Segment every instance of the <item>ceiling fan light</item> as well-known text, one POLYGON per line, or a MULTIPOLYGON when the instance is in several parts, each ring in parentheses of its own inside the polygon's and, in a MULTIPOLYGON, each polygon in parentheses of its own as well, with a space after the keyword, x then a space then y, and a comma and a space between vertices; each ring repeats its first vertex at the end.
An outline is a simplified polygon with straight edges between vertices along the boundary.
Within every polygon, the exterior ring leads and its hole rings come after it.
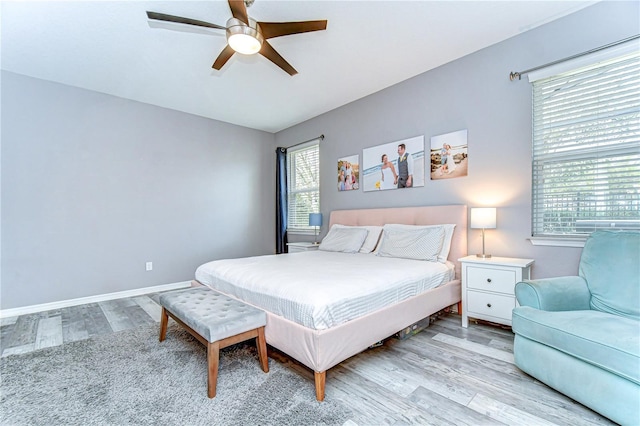
POLYGON ((249 55, 257 53, 261 49, 261 45, 260 41, 253 37, 249 35, 243 34, 234 34, 228 37, 228 44, 237 52, 243 54, 249 55))
POLYGON ((254 54, 259 52, 261 48, 264 39, 255 27, 256 25, 255 21, 251 20, 249 21, 252 26, 248 26, 241 21, 234 18, 231 18, 227 23, 227 41, 230 47, 235 51, 242 54, 249 55, 254 54))

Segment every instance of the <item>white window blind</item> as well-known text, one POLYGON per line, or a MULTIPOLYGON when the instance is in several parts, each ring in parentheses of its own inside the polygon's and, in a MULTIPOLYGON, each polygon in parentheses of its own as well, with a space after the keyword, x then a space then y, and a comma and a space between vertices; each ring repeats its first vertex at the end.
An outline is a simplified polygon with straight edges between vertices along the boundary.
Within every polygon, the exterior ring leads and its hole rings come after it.
POLYGON ((309 214, 319 212, 319 140, 315 140, 307 144, 288 150, 287 156, 288 172, 287 170, 288 188, 288 217, 287 232, 300 233, 313 232, 316 228, 309 226, 309 214))
POLYGON ((632 53, 539 80, 533 82, 533 127, 532 236, 576 236, 585 235, 599 228, 613 228, 640 229, 640 54, 637 50, 632 53))

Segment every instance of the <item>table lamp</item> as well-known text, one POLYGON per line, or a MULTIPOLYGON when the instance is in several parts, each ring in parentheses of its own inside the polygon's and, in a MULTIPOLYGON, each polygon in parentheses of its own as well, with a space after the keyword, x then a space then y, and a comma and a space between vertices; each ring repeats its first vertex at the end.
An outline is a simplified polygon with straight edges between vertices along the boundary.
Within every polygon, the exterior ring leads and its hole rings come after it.
POLYGON ((491 258, 491 255, 485 253, 485 229, 496 229, 496 208, 471 208, 471 214, 470 225, 471 229, 482 229, 482 254, 478 254, 475 256, 482 258, 491 258))
POLYGON ((315 235, 314 244, 318 244, 318 227, 322 227, 322 214, 320 213, 310 213, 309 216, 309 226, 314 226, 315 228, 315 235))

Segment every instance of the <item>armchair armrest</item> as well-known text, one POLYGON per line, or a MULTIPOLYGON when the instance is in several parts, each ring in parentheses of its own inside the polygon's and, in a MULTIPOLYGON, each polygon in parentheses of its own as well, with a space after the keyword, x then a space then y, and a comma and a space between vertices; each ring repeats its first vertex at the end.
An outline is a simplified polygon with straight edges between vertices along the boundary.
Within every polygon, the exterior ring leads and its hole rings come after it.
POLYGON ((533 280, 525 280, 516 284, 515 289, 516 298, 521 306, 529 306, 540 310, 551 311, 590 310, 590 301, 591 295, 584 278, 577 276, 565 276, 552 278, 533 280))

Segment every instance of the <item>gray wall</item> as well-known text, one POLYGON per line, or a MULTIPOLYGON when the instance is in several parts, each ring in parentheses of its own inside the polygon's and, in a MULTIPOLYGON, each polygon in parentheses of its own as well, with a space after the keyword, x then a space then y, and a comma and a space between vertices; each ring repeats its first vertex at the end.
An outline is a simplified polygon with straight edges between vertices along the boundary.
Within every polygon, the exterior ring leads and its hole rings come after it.
POLYGON ((1 309, 6 309, 191 280, 198 265, 212 259, 272 253, 274 249, 274 198, 275 152, 274 135, 123 99, 6 72, 2 72, 2 217, 1 309), (145 261, 153 261, 154 271, 145 272, 145 261))
MULTIPOLYGON (((321 209, 328 223, 328 212, 337 209, 368 208, 448 204, 466 204, 470 206, 498 206, 498 230, 487 231, 487 251, 495 255, 532 258, 536 260, 533 271, 535 277, 576 274, 581 248, 532 246, 527 239, 530 235, 531 163, 531 88, 526 80, 509 82, 509 71, 520 71, 566 57, 640 33, 639 2, 604 2, 593 6, 423 74, 276 134, 277 145, 284 146, 321 134, 326 136, 320 147, 321 169, 321 209), (335 173, 338 157, 359 154, 362 161, 362 149, 419 135, 425 135, 425 147, 430 145, 430 136, 468 128, 469 169, 467 177, 447 180, 426 181, 424 187, 384 192, 337 191, 335 173)), ((472 230, 469 234, 469 254, 481 251, 480 231, 472 230)))

